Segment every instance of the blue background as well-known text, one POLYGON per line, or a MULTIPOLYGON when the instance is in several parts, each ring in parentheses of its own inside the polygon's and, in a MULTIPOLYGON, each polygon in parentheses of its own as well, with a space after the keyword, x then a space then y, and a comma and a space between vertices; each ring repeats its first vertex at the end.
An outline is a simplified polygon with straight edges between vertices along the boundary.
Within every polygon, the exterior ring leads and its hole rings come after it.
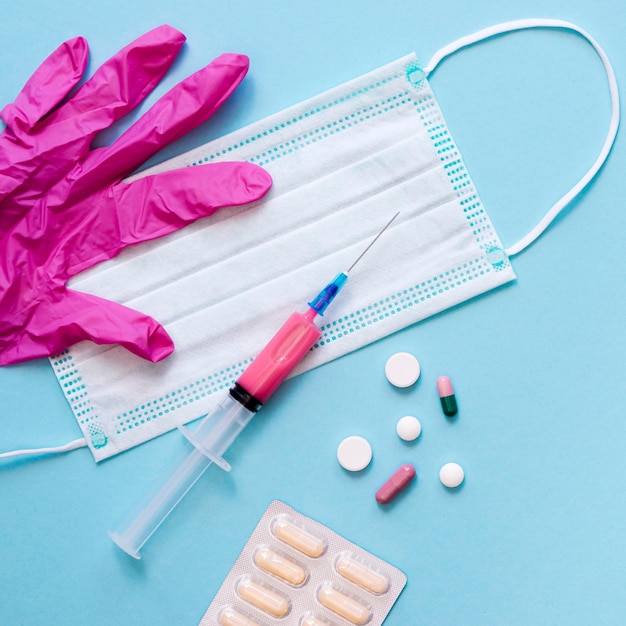
MULTIPOLYGON (((432 625, 626 624, 626 504, 623 481, 626 471, 625 310, 626 156, 623 136, 618 136, 612 155, 596 181, 531 248, 512 260, 519 281, 394 335, 286 383, 230 450, 231 474, 212 468, 143 550, 143 559, 135 562, 116 548, 105 533, 125 515, 179 447, 181 437, 174 432, 96 466, 88 449, 36 460, 0 462, 0 624, 196 625, 270 500, 279 498, 405 571, 409 582, 386 622, 389 626, 432 625), (387 357, 399 350, 414 352, 423 366, 417 386, 403 392, 390 386, 382 374, 387 357), (350 433, 367 437, 375 450, 372 465, 357 475, 343 471, 335 460, 336 445, 350 433), (389 507, 378 507, 372 494, 403 461, 416 464, 418 481, 389 507), (455 421, 446 420, 439 409, 434 380, 446 372, 455 383, 461 413, 455 421), (397 419, 406 413, 418 415, 424 428, 419 441, 405 445, 394 432, 397 419), (447 461, 458 461, 466 470, 465 484, 453 493, 439 484, 438 469, 447 461)), ((132 120, 161 94, 223 51, 241 51, 251 57, 251 71, 239 90, 212 120, 159 155, 160 160, 265 116, 414 51, 425 63, 445 43, 495 23, 528 16, 571 20, 592 34, 606 50, 622 83, 626 73, 625 22, 619 1, 389 2, 178 1, 173 3, 109 0, 51 2, 23 0, 4 11, 0 23, 0 103, 10 102, 37 65, 64 39, 84 35, 91 46, 91 71, 133 38, 165 21, 183 31, 189 40, 171 72, 132 120)), ((531 31, 500 37, 462 52, 440 66, 430 80, 448 124, 503 243, 508 246, 525 234, 592 163, 604 140, 610 115, 604 72, 592 48, 579 36, 559 31, 531 31)), ((0 369, 0 450, 59 444, 81 436, 48 363, 44 360, 0 369)), ((124 121, 98 140, 107 143, 126 125, 124 121)))

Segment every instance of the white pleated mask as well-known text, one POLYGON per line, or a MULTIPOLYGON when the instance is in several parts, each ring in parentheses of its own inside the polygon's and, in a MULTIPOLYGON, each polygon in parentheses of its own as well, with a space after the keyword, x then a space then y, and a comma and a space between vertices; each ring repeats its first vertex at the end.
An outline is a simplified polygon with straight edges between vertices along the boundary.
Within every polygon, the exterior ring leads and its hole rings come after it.
POLYGON ((439 51, 427 66, 420 66, 413 54, 160 165, 142 175, 195 164, 225 160, 247 160, 267 168, 275 183, 267 198, 249 207, 226 209, 171 236, 130 249, 74 279, 71 287, 117 301, 155 317, 169 330, 177 349, 161 363, 148 363, 117 346, 100 346, 84 341, 50 362, 96 461, 110 457, 207 413, 293 310, 303 310, 313 295, 351 262, 397 210, 400 215, 361 264, 322 321, 323 338, 301 364, 298 372, 313 368, 515 279, 509 257, 529 245, 596 174, 610 151, 618 126, 618 96, 613 71, 603 51, 592 38, 573 24, 551 20, 529 20, 499 25, 458 41, 439 51), (462 47, 501 32, 534 27, 565 28, 582 34, 600 55, 609 79, 613 111, 608 137, 598 158, 578 184, 550 209, 540 224, 522 240, 505 249, 500 241, 445 122, 426 77, 444 57, 462 47))

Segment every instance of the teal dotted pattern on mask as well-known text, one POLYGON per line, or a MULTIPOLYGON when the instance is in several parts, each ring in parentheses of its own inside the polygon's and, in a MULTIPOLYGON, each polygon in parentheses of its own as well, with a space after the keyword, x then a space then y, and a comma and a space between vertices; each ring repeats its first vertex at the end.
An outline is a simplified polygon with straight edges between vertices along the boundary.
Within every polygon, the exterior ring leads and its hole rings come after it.
POLYGON ((420 68, 414 63, 408 63, 405 68, 407 81, 416 87, 418 97, 414 102, 415 108, 428 134, 446 173, 449 181, 459 200, 460 205, 480 249, 484 251, 487 259, 496 271, 500 271, 510 266, 510 262, 499 244, 499 240, 476 191, 459 152, 444 121, 443 116, 424 76, 416 84, 415 75, 420 68))
MULTIPOLYGON (((229 388, 253 358, 249 358, 237 364, 214 373, 198 378, 182 388, 173 390, 153 400, 148 401, 116 417, 117 424, 115 434, 119 435, 148 424, 163 416, 202 400, 215 393, 229 388)), ((94 448, 102 448, 110 442, 89 399, 87 391, 71 355, 66 351, 61 356, 50 359, 64 393, 84 433, 94 448)))
POLYGON ((218 392, 228 389, 252 360, 251 358, 211 374, 198 378, 181 388, 173 390, 155 399, 144 403, 117 416, 117 429, 116 434, 121 434, 150 423, 164 416, 200 401, 218 392))
MULTIPOLYGON (((356 111, 303 133, 285 143, 278 142, 273 148, 247 158, 249 162, 264 166, 278 159, 373 118, 384 114, 400 106, 410 103, 409 90, 403 89, 396 94, 361 110, 356 111)), ((334 108, 338 105, 349 101, 366 93, 374 92, 379 88, 393 81, 403 78, 401 74, 396 73, 355 91, 291 118, 257 133, 252 136, 192 163, 191 165, 200 165, 231 154, 238 149, 247 147, 259 140, 317 116, 334 108)))
POLYGON ((63 392, 81 428, 94 448, 101 448, 107 445, 108 438, 98 420, 90 400, 85 385, 68 350, 60 355, 49 359, 52 365, 63 392))
POLYGON ((396 108, 408 104, 408 92, 403 92, 388 98, 381 102, 346 116, 302 134, 286 143, 279 144, 270 151, 264 151, 257 156, 251 157, 249 161, 260 166, 265 166, 275 160, 341 132, 373 118, 384 114, 396 108))
POLYGON ((319 341, 314 345, 314 349, 336 341, 347 335, 368 327, 394 315, 402 313, 409 308, 418 307, 492 271, 491 265, 479 257, 471 261, 422 282, 412 287, 403 290, 355 311, 321 327, 322 335, 319 341))

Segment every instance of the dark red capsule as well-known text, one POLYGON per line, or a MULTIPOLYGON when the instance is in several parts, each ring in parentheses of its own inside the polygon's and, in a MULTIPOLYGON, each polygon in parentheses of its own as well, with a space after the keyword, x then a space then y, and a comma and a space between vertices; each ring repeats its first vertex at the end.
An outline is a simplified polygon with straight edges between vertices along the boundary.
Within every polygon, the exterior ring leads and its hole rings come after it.
POLYGON ((414 466, 410 464, 403 464, 378 490, 375 495, 376 500, 381 504, 387 504, 392 500, 411 483, 416 474, 414 466))

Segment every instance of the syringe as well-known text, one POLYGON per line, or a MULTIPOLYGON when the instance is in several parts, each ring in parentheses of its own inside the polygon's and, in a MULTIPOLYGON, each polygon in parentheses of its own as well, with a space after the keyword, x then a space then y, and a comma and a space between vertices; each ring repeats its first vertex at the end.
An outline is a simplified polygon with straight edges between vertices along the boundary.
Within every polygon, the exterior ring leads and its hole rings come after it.
POLYGON ((139 552, 142 547, 210 465, 215 463, 227 472, 231 467, 222 456, 243 429, 321 336, 321 331, 312 321, 324 312, 345 284, 349 273, 382 234, 398 216, 397 212, 346 271, 340 273, 310 302, 305 313, 294 312, 242 374, 216 408, 203 419, 194 431, 183 425, 178 427, 188 441, 170 476, 145 498, 138 508, 116 530, 109 533, 114 542, 124 551, 135 558, 141 558, 139 552))

